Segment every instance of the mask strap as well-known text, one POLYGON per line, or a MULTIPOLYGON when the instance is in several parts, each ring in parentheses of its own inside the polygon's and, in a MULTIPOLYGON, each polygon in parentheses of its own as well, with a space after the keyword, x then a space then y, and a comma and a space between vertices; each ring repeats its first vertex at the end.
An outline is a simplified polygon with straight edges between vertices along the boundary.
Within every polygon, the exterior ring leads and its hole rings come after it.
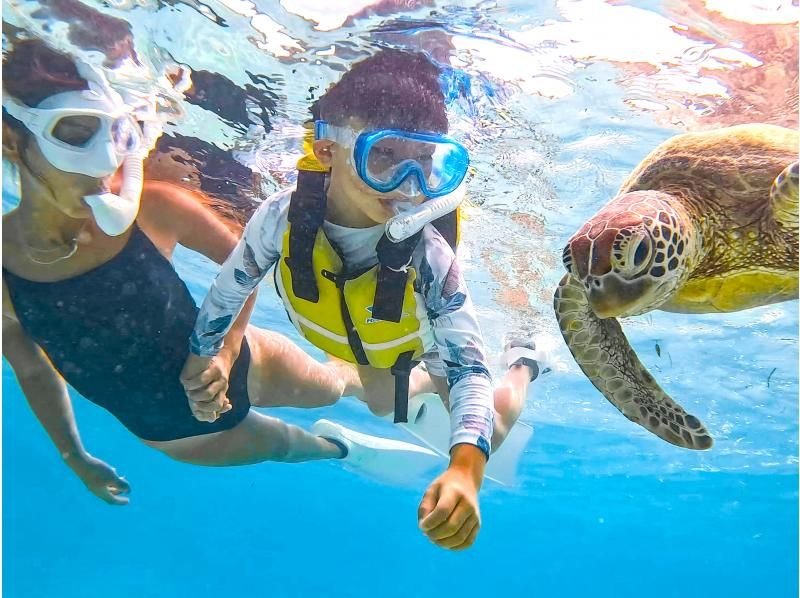
POLYGON ((3 93, 2 106, 12 117, 20 121, 30 130, 29 123, 28 121, 35 121, 37 118, 37 114, 29 107, 8 94, 4 90, 3 93))
POLYGON ((322 119, 314 122, 314 132, 315 140, 319 140, 323 139, 332 141, 347 146, 354 146, 360 132, 356 131, 349 127, 332 125, 322 119))
POLYGON ((98 90, 106 94, 113 94, 114 90, 110 86, 102 70, 98 67, 83 61, 76 61, 76 67, 79 75, 89 83, 90 89, 94 86, 94 90, 98 90))

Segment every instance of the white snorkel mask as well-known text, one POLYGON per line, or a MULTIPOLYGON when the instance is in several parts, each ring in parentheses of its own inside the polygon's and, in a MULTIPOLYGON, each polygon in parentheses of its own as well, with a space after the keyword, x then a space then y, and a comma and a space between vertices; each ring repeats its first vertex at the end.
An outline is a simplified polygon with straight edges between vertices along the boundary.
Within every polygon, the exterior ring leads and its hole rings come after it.
POLYGON ((3 98, 3 106, 11 116, 22 122, 35 137, 43 156, 57 169, 98 179, 110 176, 123 166, 122 182, 119 196, 108 192, 84 197, 99 228, 107 235, 118 236, 130 227, 138 214, 143 178, 143 159, 149 149, 145 146, 141 129, 120 95, 109 86, 101 70, 79 60, 76 64, 79 74, 89 82, 89 90, 63 92, 46 98, 34 108, 28 107, 7 94, 3 98))

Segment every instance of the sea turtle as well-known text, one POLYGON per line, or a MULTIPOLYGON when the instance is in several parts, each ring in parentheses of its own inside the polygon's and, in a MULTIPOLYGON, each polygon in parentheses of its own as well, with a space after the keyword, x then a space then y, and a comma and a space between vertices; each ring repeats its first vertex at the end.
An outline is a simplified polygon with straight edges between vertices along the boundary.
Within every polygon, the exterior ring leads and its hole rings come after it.
POLYGON ((714 443, 703 424, 669 397, 637 358, 616 318, 642 314, 656 309, 686 313, 730 312, 798 298, 798 131, 770 125, 754 124, 675 136, 657 147, 630 175, 616 196, 573 235, 562 253, 567 272, 555 290, 554 307, 564 339, 581 369, 613 405, 629 418, 670 443, 686 448, 707 449, 714 443))

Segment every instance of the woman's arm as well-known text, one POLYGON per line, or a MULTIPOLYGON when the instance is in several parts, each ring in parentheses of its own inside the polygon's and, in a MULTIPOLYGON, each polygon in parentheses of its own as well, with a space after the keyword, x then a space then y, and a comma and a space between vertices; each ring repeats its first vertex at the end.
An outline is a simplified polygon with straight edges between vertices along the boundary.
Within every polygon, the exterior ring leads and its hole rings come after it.
POLYGON ((130 488, 126 480, 116 474, 115 470, 103 462, 91 456, 83 447, 76 424, 66 384, 42 350, 25 333, 14 315, 6 289, 3 283, 3 335, 2 352, 12 368, 27 402, 68 466, 78 475, 92 493, 110 504, 127 504, 129 499, 125 495, 130 488))
MULTIPOLYGON (((204 205, 204 196, 170 183, 155 181, 148 181, 145 186, 142 198, 142 208, 139 219, 141 226, 155 229, 153 237, 161 239, 170 256, 176 243, 204 255, 218 264, 223 264, 237 245, 238 237, 229 230, 218 216, 204 205)), ((229 363, 228 371, 237 358, 243 338, 255 303, 256 294, 255 286, 243 300, 237 311, 238 315, 224 335, 224 348, 221 358, 229 363)))

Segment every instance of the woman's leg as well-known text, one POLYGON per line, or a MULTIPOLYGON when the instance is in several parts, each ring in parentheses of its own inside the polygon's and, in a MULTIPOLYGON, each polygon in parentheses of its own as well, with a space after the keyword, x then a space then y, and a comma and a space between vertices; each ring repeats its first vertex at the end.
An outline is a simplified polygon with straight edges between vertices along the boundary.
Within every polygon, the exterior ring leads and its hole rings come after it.
POLYGON ((246 335, 251 354, 251 360, 246 381, 251 404, 264 407, 276 407, 287 406, 303 408, 311 408, 332 405, 343 396, 352 395, 360 397, 363 393, 361 384, 356 368, 351 364, 334 358, 323 363, 316 360, 287 338, 277 333, 249 326, 246 335))
POLYGON ((251 410, 242 422, 233 428, 220 432, 163 442, 143 441, 147 445, 157 449, 176 460, 197 465, 210 466, 230 466, 254 464, 265 461, 290 462, 298 462, 343 457, 342 447, 326 439, 309 433, 298 427, 251 410))

